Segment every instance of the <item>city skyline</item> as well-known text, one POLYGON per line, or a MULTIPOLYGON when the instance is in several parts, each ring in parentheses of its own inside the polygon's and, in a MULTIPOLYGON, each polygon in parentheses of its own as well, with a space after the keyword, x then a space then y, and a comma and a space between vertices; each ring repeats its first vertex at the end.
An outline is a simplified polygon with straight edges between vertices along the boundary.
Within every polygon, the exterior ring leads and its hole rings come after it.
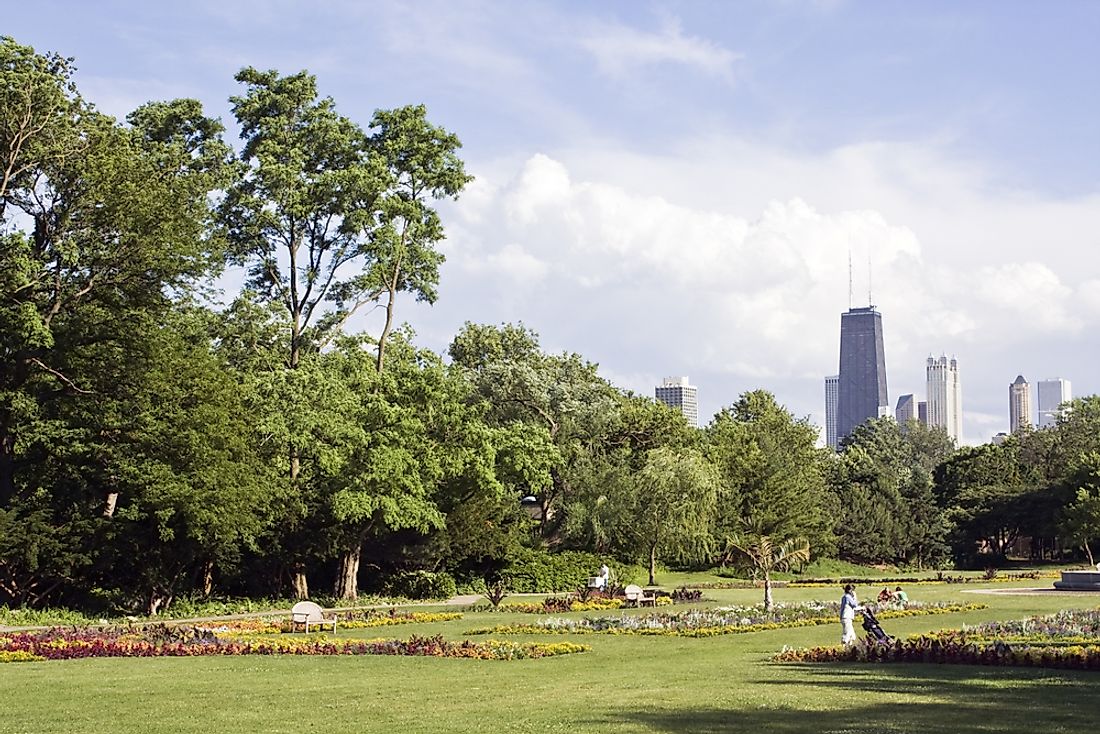
MULTIPOLYGON (((457 202, 439 209, 448 236, 436 305, 401 300, 398 314, 417 331, 417 343, 442 354, 464 323, 521 322, 538 333, 545 350, 579 352, 617 386, 648 395, 665 371, 654 358, 654 334, 700 387, 700 414, 708 418, 747 390, 768 389, 795 414, 824 426, 821 376, 836 371, 836 314, 848 306, 848 252, 856 264, 854 293, 869 291, 863 264, 873 259, 875 303, 890 320, 884 338, 891 384, 920 395, 927 349, 946 349, 964 359, 967 386, 962 443, 978 443, 1007 428, 1004 386, 1015 375, 1072 375, 1077 394, 1099 393, 1100 263, 1094 256, 1100 210, 1100 138, 1094 132, 1100 101, 1094 93, 1100 5, 1063 3, 1057 12, 1024 4, 731 3, 525 2, 509 6, 466 2, 285 4, 80 2, 45 1, 8 8, 3 31, 22 43, 76 58, 76 84, 98 109, 121 118, 150 99, 198 98, 209 114, 232 121, 228 96, 241 93, 232 76, 242 67, 312 72, 341 113, 366 126, 376 108, 424 103, 432 121, 457 134, 473 181, 457 202)), ((223 285, 238 288, 245 272, 231 266, 223 285)), ((376 312, 350 326, 375 329, 376 312)))

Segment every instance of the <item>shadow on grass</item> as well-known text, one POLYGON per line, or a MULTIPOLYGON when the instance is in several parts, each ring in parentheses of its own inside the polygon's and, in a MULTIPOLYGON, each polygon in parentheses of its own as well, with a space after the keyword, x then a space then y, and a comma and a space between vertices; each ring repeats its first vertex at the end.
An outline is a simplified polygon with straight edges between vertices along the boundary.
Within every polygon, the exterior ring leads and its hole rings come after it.
MULTIPOLYGON (((864 666, 841 668, 822 665, 787 666, 793 675, 786 680, 764 679, 744 683, 760 692, 743 707, 621 712, 615 718, 619 724, 623 719, 647 731, 683 734, 771 733, 855 734, 888 733, 953 734, 964 732, 1094 732, 1100 713, 1100 677, 1097 673, 959 666, 864 666), (813 688, 821 688, 824 700, 836 700, 835 689, 851 692, 846 704, 822 710, 814 701, 813 688), (791 686, 810 689, 804 705, 775 702, 787 697, 779 692, 791 686)), ((612 718, 592 725, 610 725, 612 718)))

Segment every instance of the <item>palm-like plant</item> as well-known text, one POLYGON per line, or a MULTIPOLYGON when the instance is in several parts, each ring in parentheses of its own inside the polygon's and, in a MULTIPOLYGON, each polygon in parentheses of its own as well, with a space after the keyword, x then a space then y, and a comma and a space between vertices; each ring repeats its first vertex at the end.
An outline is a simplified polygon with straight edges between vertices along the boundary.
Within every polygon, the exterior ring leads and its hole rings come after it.
POLYGON ((776 542, 768 535, 758 534, 746 534, 729 539, 729 546, 737 560, 752 571, 754 576, 764 576, 764 601, 765 611, 770 611, 773 606, 771 576, 772 572, 789 570, 794 565, 808 562, 810 558, 810 544, 805 538, 792 538, 776 542))

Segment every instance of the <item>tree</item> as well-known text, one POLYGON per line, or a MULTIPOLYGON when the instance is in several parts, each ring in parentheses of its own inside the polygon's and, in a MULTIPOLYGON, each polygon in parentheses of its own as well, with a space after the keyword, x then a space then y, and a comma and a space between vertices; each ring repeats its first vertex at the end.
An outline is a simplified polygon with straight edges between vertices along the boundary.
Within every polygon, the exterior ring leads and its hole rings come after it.
POLYGON ((1089 542, 1100 537, 1100 453, 1090 452, 1084 456, 1073 472, 1072 486, 1076 487, 1074 499, 1064 508, 1059 529, 1071 543, 1080 545, 1086 554, 1090 565, 1095 565, 1095 559, 1089 542))
POLYGON ((397 294, 404 292, 411 293, 419 300, 434 304, 439 276, 438 270, 445 257, 435 248, 445 235, 437 213, 427 205, 428 199, 456 198, 472 177, 468 176, 456 152, 461 146, 457 136, 429 123, 423 104, 375 112, 371 127, 376 133, 370 140, 371 149, 386 165, 391 188, 378 200, 376 220, 370 223, 370 263, 360 283, 343 284, 337 291, 341 301, 354 299, 365 292, 374 298, 385 297, 385 322, 378 338, 376 366, 379 372, 383 370, 386 345, 393 328, 397 294))
POLYGON ((679 561, 704 558, 708 555, 720 480, 714 468, 698 450, 678 450, 658 447, 648 452, 644 467, 637 476, 634 511, 636 538, 648 561, 649 585, 655 584, 657 559, 679 561))
POLYGON ((0 40, 0 246, 5 254, 0 260, 0 510, 27 542, 32 528, 41 538, 6 549, 0 563, 22 579, 22 599, 35 604, 93 586, 89 576, 103 557, 102 539, 120 497, 116 458, 133 448, 132 437, 116 430, 122 393, 148 376, 136 367, 146 349, 143 339, 163 325, 180 303, 222 261, 221 245, 210 229, 212 196, 229 181, 228 150, 220 138, 221 127, 192 100, 152 103, 135 110, 123 126, 83 101, 71 80, 72 62, 53 54, 41 55, 6 38, 0 40))
POLYGON ((765 611, 771 611, 773 604, 771 574, 774 572, 790 570, 794 565, 807 563, 810 559, 810 545, 804 538, 791 538, 775 544, 770 537, 753 532, 750 526, 744 534, 733 538, 731 542, 740 559, 750 570, 754 576, 762 576, 764 581, 764 603, 765 611))
MULTIPOLYGON (((421 300, 434 301, 441 256, 433 247, 444 235, 437 215, 427 204, 428 199, 455 196, 468 179, 456 154, 458 138, 427 123, 423 106, 376 113, 373 125, 379 131, 371 138, 349 119, 337 114, 332 98, 319 98, 315 78, 305 72, 281 78, 277 72, 245 68, 235 78, 246 86, 245 94, 231 98, 245 144, 239 158, 245 174, 229 192, 221 213, 236 260, 249 265, 249 285, 261 298, 282 304, 288 323, 285 369, 298 370, 304 356, 330 344, 359 309, 386 296, 386 321, 376 347, 376 369, 381 373, 386 344, 392 332, 395 299, 399 292, 412 292, 421 300)), ((299 440, 288 443, 288 475, 291 485, 301 489, 299 440)), ((293 577, 297 597, 309 596, 304 562, 298 561, 293 577)))
POLYGON ((815 448, 818 431, 805 420, 797 420, 766 391, 754 391, 742 395, 734 406, 719 413, 706 429, 707 454, 718 469, 723 481, 718 507, 717 533, 719 547, 731 548, 728 541, 741 533, 746 521, 777 543, 796 537, 808 538, 814 547, 825 549, 833 543, 825 511, 827 495, 823 471, 823 454, 815 448))
POLYGON ((548 355, 540 351, 536 335, 521 325, 486 326, 467 323, 452 343, 449 352, 455 364, 463 370, 476 398, 486 403, 486 421, 497 427, 525 424, 545 437, 534 440, 540 445, 552 444, 554 451, 539 451, 550 481, 546 486, 529 488, 540 499, 542 520, 540 530, 545 540, 556 540, 566 518, 565 509, 574 495, 574 469, 585 454, 586 445, 605 432, 615 410, 616 391, 598 375, 596 365, 575 354, 548 355))
POLYGON ((32 404, 90 394, 90 387, 66 366, 68 350, 81 348, 94 339, 112 341, 120 328, 87 329, 87 320, 122 328, 130 313, 166 311, 221 259, 219 243, 209 235, 210 195, 228 181, 227 153, 218 123, 203 116, 200 104, 189 99, 148 105, 132 113, 128 128, 97 112, 80 98, 71 80, 72 63, 55 55, 40 55, 8 38, 0 39, 0 72, 3 76, 0 113, 0 216, 0 244, 6 253, 0 263, 0 502, 16 493, 17 439, 33 420, 32 404))
POLYGON ((930 428, 914 421, 903 427, 890 418, 879 418, 862 423, 845 439, 840 460, 842 471, 833 474, 834 479, 844 476, 845 481, 835 484, 833 489, 845 500, 840 503, 843 520, 838 524, 837 533, 848 557, 868 562, 895 562, 912 563, 920 567, 928 563, 937 563, 946 556, 946 521, 933 493, 932 470, 953 452, 953 441, 942 428, 930 428))

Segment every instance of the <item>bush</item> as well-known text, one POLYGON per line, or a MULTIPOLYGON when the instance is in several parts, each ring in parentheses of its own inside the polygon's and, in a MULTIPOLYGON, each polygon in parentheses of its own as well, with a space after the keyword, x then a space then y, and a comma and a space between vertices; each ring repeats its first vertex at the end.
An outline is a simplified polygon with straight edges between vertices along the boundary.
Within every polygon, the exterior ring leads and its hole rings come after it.
POLYGON ((518 593, 542 593, 572 590, 586 585, 588 579, 596 574, 602 562, 598 555, 583 552, 569 551, 554 553, 540 550, 522 549, 512 557, 508 574, 512 591, 518 593))
POLYGON ((412 599, 446 599, 456 595, 456 584, 454 578, 446 572, 433 572, 421 570, 395 573, 387 579, 384 587, 387 594, 412 599))

